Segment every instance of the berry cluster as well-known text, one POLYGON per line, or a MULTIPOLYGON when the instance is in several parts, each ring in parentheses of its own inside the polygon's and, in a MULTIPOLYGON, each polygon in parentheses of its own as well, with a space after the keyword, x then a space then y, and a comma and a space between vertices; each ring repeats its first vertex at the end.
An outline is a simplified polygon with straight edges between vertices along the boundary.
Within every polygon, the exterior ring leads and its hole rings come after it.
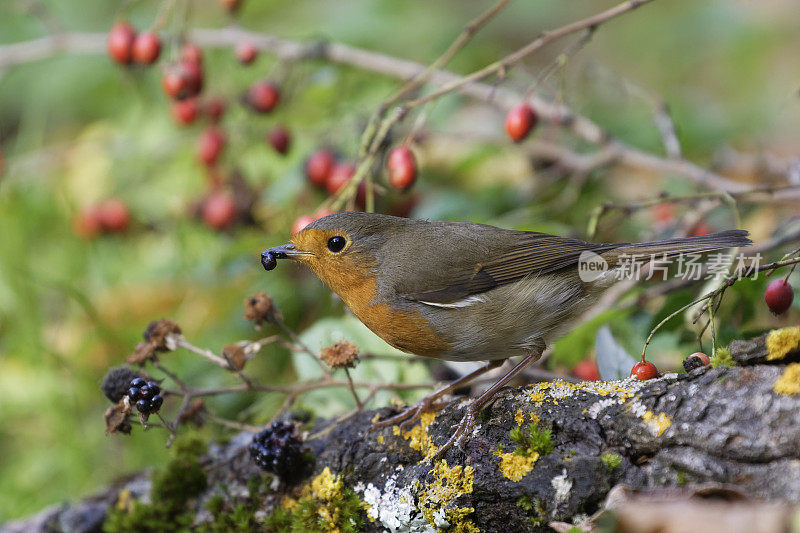
POLYGON ((302 448, 302 441, 296 430, 296 425, 287 422, 275 421, 270 427, 255 435, 248 449, 252 459, 262 470, 275 474, 286 481, 301 475, 305 469, 304 452, 302 448))
POLYGON ((124 233, 129 227, 131 220, 130 210, 125 202, 117 198, 111 198, 85 207, 73 218, 73 227, 76 234, 83 238, 92 238, 100 234, 109 234, 124 233))
POLYGON ((160 394, 161 390, 158 384, 152 381, 146 381, 141 378, 135 378, 130 383, 130 387, 127 392, 127 394, 133 404, 135 402, 136 409, 143 415, 147 415, 158 412, 163 402, 163 398, 160 394))
POLYGON ((111 59, 120 64, 127 65, 133 62, 143 65, 152 65, 158 58, 161 51, 161 40, 155 32, 150 31, 138 34, 134 27, 124 21, 119 21, 109 30, 107 45, 108 52, 111 59))

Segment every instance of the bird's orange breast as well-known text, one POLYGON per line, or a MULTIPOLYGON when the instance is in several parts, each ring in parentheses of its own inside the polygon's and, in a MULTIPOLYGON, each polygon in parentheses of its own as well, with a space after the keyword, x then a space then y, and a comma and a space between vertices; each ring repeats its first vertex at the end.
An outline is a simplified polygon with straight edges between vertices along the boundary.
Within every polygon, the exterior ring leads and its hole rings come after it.
POLYGON ((335 265, 326 263, 309 261, 309 265, 319 278, 338 294, 355 315, 370 329, 389 344, 403 351, 430 357, 438 357, 447 352, 450 346, 418 311, 407 311, 395 308, 381 300, 377 287, 373 266, 366 261, 356 261, 351 257, 338 257, 335 265))

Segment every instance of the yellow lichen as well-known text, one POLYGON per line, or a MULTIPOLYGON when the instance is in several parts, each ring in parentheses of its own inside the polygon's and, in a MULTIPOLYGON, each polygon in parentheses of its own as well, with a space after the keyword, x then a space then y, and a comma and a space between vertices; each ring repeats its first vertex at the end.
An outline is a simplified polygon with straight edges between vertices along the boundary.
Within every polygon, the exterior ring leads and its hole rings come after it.
POLYGON ((794 395, 800 393, 800 363, 793 363, 788 365, 778 380, 777 379, 773 386, 773 391, 780 394, 794 395))
POLYGON ((311 494, 314 498, 327 501, 331 501, 340 495, 343 487, 343 482, 339 476, 334 476, 328 467, 324 467, 326 468, 317 476, 311 481, 311 494))
POLYGON ((462 508, 454 507, 448 508, 457 497, 473 492, 474 469, 470 466, 465 467, 459 466, 449 467, 445 460, 440 460, 435 465, 432 471, 434 480, 419 493, 419 505, 424 516, 430 525, 437 527, 435 513, 440 510, 444 510, 453 531, 470 532, 477 531, 473 523, 465 517, 474 511, 472 508, 462 508))
MULTIPOLYGON (((427 430, 430 425, 435 421, 436 412, 428 412, 421 415, 419 423, 406 432, 402 432, 402 437, 409 442, 409 447, 424 454, 424 460, 429 460, 437 453, 438 447, 433 443, 432 439, 427 430)), ((398 426, 394 426, 393 431, 394 435, 401 435, 401 431, 398 426)))
POLYGON ((380 413, 376 413, 371 420, 371 423, 374 424, 380 420, 380 413))
POLYGON ((447 529, 448 533, 480 533, 480 530, 467 516, 474 512, 474 508, 470 507, 449 509, 445 514, 450 525, 447 529))
POLYGON ((539 457, 539 453, 535 452, 526 455, 515 453, 506 453, 498 451, 494 454, 500 458, 500 463, 499 468, 504 477, 515 482, 519 481, 532 470, 539 457))
POLYGON ((778 360, 782 359, 790 352, 796 349, 800 346, 800 326, 794 326, 770 331, 766 338, 767 355, 766 360, 778 360))
POLYGON ((289 496, 287 496, 282 499, 281 503, 281 507, 286 510, 292 510, 296 509, 299 503, 296 499, 289 496))
POLYGON ((531 401, 539 403, 543 402, 545 398, 545 393, 541 391, 537 391, 539 392, 531 392, 529 398, 531 401))
POLYGON ((378 435, 376 440, 379 444, 383 444, 384 442, 384 436, 382 435, 378 435))
POLYGON ((656 436, 661 436, 665 430, 671 426, 671 418, 666 415, 663 412, 656 416, 652 411, 646 411, 642 417, 643 421, 647 424, 656 436))
POLYGON ((556 405, 558 405, 558 400, 568 397, 578 392, 583 392, 603 396, 614 396, 622 402, 633 397, 638 388, 634 383, 630 386, 626 387, 627 382, 614 382, 602 381, 571 383, 560 381, 546 383, 540 383, 533 386, 534 390, 529 393, 529 400, 540 404, 549 398, 556 405))
POLYGON ((515 415, 515 420, 519 426, 523 425, 525 420, 524 411, 520 408, 521 409, 518 409, 515 415))
POLYGON ((132 492, 128 489, 123 489, 119 491, 116 507, 119 510, 131 511, 135 502, 134 498, 132 498, 132 492))

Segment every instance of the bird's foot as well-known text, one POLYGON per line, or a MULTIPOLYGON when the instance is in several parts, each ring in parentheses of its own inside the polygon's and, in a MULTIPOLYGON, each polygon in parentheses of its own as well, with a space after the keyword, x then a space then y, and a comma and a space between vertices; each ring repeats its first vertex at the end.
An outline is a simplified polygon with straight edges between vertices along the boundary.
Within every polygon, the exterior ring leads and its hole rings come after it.
POLYGON ((448 401, 434 403, 435 397, 431 395, 422 399, 416 404, 385 420, 376 422, 370 427, 369 432, 374 431, 399 424, 402 432, 406 431, 412 427, 421 417, 427 411, 439 411, 449 403, 448 401))
POLYGON ((469 437, 469 431, 474 425, 476 416, 481 411, 481 406, 475 404, 478 402, 473 402, 466 408, 466 412, 458 425, 453 426, 455 431, 449 439, 438 450, 433 459, 434 462, 442 459, 448 450, 454 446, 462 450, 469 437))

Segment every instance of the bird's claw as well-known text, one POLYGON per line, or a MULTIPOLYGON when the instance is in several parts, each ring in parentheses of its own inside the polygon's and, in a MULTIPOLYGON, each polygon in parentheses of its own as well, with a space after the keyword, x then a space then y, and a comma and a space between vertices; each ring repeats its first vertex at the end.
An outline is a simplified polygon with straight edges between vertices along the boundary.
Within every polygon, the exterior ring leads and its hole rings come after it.
POLYGON ((403 411, 385 420, 376 422, 369 429, 370 432, 399 424, 399 429, 404 432, 410 429, 422 416, 425 412, 431 410, 438 411, 450 402, 445 402, 433 403, 433 401, 427 398, 424 398, 416 404, 403 410, 403 411))
POLYGON ((455 431, 449 439, 438 450, 432 459, 435 461, 442 459, 448 450, 454 446, 458 448, 459 450, 464 451, 464 445, 467 439, 467 430, 474 425, 475 416, 469 409, 467 412, 458 424, 454 424, 451 429, 456 428, 455 431))

